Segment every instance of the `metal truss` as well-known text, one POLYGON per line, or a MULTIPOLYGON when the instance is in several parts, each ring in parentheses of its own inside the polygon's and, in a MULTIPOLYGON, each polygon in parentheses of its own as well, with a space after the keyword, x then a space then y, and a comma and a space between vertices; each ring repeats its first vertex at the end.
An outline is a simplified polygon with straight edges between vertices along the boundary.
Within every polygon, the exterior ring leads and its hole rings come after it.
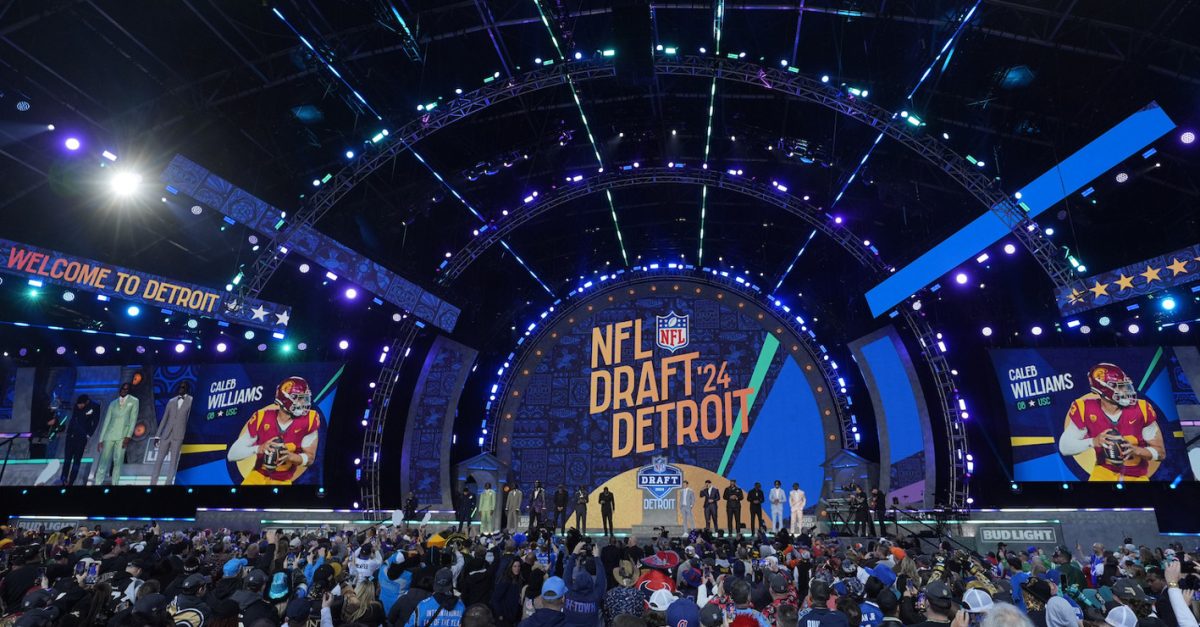
POLYGON ((560 206, 590 195, 623 188, 648 185, 696 185, 713 187, 744 195, 780 208, 800 218, 837 243, 865 267, 871 269, 881 280, 891 269, 857 237, 848 229, 834 223, 830 215, 812 204, 769 185, 721 171, 693 168, 641 167, 627 170, 619 169, 608 171, 573 184, 563 185, 542 195, 533 202, 510 209, 507 217, 491 224, 449 260, 438 278, 439 283, 448 286, 489 249, 520 227, 560 206))
POLYGON ((379 520, 386 518, 381 509, 379 469, 383 437, 394 389, 399 377, 399 371, 419 331, 411 317, 404 317, 401 322, 402 327, 398 336, 393 339, 388 347, 382 367, 375 381, 374 391, 367 413, 359 464, 356 471, 360 494, 359 505, 364 511, 364 518, 379 520))
MULTIPOLYGON (((576 290, 554 313, 554 318, 560 318, 575 310, 597 295, 641 284, 665 281, 677 278, 697 281, 737 293, 751 301, 760 302, 765 310, 771 313, 776 321, 788 327, 821 371, 825 383, 834 397, 834 412, 839 425, 842 448, 856 451, 859 445, 855 438, 856 420, 850 412, 851 403, 848 394, 841 391, 838 379, 842 375, 833 367, 827 349, 818 342, 806 323, 799 322, 794 315, 785 315, 768 300, 766 295, 744 282, 740 283, 732 276, 723 276, 704 269, 681 267, 676 269, 629 271, 614 275, 599 288, 588 291, 576 290)), ((496 398, 510 399, 518 363, 525 357, 523 353, 505 373, 501 392, 496 398)), ((488 423, 495 426, 507 424, 510 428, 504 434, 510 434, 512 420, 504 420, 503 401, 492 404, 492 415, 488 423)), ((539 324, 537 329, 521 343, 527 349, 535 345, 549 330, 553 324, 539 324)), ((488 449, 495 453, 500 429, 494 428, 489 431, 488 449)))
MULTIPOLYGON (((919 132, 887 110, 811 77, 736 60, 693 56, 677 57, 657 56, 656 74, 726 80, 760 87, 827 108, 858 121, 894 139, 949 176, 988 209, 997 215, 1036 259, 1056 288, 1069 288, 1075 277, 1052 243, 1042 236, 1040 229, 1010 197, 962 157, 933 137, 919 132)), ((392 132, 380 150, 368 153, 335 174, 291 219, 275 241, 285 246, 298 226, 315 224, 353 188, 419 141, 449 125, 505 101, 533 92, 574 82, 615 77, 615 67, 611 60, 602 59, 545 66, 507 80, 495 81, 450 102, 392 132)), ((265 249, 246 272, 245 294, 256 297, 282 261, 277 245, 265 249)))

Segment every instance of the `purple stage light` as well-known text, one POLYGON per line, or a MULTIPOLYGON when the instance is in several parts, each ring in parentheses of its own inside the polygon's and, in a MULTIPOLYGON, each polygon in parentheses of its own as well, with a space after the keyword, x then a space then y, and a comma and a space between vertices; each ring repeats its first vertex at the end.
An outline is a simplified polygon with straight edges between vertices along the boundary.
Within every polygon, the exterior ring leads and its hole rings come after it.
POLYGON ((358 294, 357 290, 352 287, 351 288, 347 288, 344 292, 345 297, 352 300, 357 298, 358 294))
POLYGON ((1182 144, 1189 145, 1195 142, 1196 136, 1194 131, 1188 130, 1181 133, 1180 138, 1182 144))
POLYGON ((1010 255, 1016 253, 1016 248, 1014 244, 1009 243, 1004 245, 1003 249, 1005 253, 1010 255))
POLYGON ((81 145, 80 140, 74 137, 69 137, 64 141, 64 145, 68 150, 73 151, 80 149, 81 145))
POLYGON ((146 348, 142 345, 138 345, 135 349, 136 353, 140 354, 144 354, 146 352, 146 348))
POLYGON ((842 224, 844 219, 840 216, 836 216, 833 221, 837 224, 842 224))
POLYGON ((960 272, 955 276, 955 281, 960 285, 968 283, 968 277, 964 272, 960 272))
POLYGON ((182 343, 177 343, 174 348, 175 352, 178 353, 183 353, 185 349, 185 345, 182 343))
POLYGON ((343 350, 347 350, 349 347, 349 343, 348 341, 343 339, 343 340, 339 341, 338 346, 339 349, 343 350))
POLYGON ((1039 326, 1033 326, 1031 329, 1031 333, 1035 336, 1039 336, 1041 335, 1043 331, 1041 327, 1039 326))
POLYGON ((1135 323, 1132 323, 1128 325, 1127 329, 1130 334, 1135 334, 1139 333, 1140 329, 1139 325, 1135 323))
POLYGON ((261 352, 265 351, 267 348, 266 344, 260 344, 256 347, 258 351, 261 352))
POLYGON ((101 355, 105 354, 106 350, 104 346, 100 345, 102 346, 97 346, 95 349, 96 354, 101 355))
POLYGON ((226 351, 228 347, 226 343, 222 342, 221 342, 216 345, 216 350, 221 353, 227 352, 226 351))

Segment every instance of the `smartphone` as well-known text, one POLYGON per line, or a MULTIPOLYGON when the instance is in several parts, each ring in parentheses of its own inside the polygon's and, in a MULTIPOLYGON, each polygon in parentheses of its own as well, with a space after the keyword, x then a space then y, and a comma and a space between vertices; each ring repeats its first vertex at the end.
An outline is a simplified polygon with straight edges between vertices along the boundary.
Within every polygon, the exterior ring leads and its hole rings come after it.
POLYGON ((919 608, 925 608, 926 596, 924 590, 917 595, 916 602, 916 606, 919 608))
POLYGON ((100 564, 98 561, 93 563, 89 564, 84 578, 84 585, 94 585, 99 576, 100 564))

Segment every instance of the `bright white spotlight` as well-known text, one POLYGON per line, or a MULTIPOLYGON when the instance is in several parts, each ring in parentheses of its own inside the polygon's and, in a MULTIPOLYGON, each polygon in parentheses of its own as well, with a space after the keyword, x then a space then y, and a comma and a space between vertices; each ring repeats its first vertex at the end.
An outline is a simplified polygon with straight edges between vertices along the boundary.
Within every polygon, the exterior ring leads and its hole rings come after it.
POLYGON ((72 291, 67 291, 62 294, 63 300, 67 302, 71 302, 75 300, 75 295, 72 291))
POLYGON ((955 277, 955 281, 959 284, 966 284, 968 280, 968 276, 964 273, 959 272, 955 277))
POLYGON ((1005 253, 1010 255, 1016 253, 1016 246, 1010 243, 1005 245, 1003 249, 1005 253))
POLYGON ((1039 336, 1041 335, 1043 331, 1041 327, 1039 326, 1036 326, 1032 327, 1031 332, 1034 336, 1039 336))
POLYGON ((349 343, 348 341, 343 339, 343 340, 339 341, 338 346, 339 349, 343 350, 347 350, 349 347, 349 343))
POLYGON ((100 345, 102 346, 97 346, 95 349, 96 354, 101 355, 105 354, 106 350, 104 346, 100 345))
POLYGON ((1139 333, 1140 329, 1139 325, 1135 323, 1132 323, 1128 325, 1127 329, 1130 334, 1135 334, 1139 333))
POLYGON ((226 343, 222 342, 221 342, 216 345, 216 350, 221 353, 227 352, 226 351, 228 347, 226 343))
POLYGON ((1124 183, 1128 181, 1129 177, 1128 173, 1124 172, 1119 172, 1115 177, 1116 183, 1124 183))
POLYGON ((305 263, 301 263, 299 267, 299 271, 302 273, 306 273, 310 271, 310 267, 309 264, 305 263))
POLYGON ((175 352, 178 353, 183 353, 186 347, 183 343, 177 343, 174 348, 175 352))
POLYGON ((991 327, 984 326, 981 331, 983 336, 988 337, 990 337, 993 333, 993 331, 991 327))
POLYGON ((110 186, 112 190, 116 195, 124 197, 136 193, 143 179, 142 174, 129 170, 122 170, 114 173, 110 180, 110 186))
POLYGON ((1187 323, 1181 323, 1177 325, 1177 329, 1182 333, 1186 333, 1190 331, 1190 325, 1187 323))

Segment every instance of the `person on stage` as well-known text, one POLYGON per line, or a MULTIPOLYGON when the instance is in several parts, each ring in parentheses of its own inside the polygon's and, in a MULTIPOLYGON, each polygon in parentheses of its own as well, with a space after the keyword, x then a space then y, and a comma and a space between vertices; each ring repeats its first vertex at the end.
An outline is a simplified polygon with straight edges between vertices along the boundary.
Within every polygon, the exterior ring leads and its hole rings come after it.
POLYGON ((703 505, 705 530, 714 532, 719 529, 718 518, 718 504, 721 499, 720 493, 710 480, 706 480, 700 496, 705 500, 703 505))
POLYGON ((1154 467, 1166 457, 1163 435, 1157 423, 1157 413, 1147 401, 1138 399, 1132 381, 1122 369, 1110 363, 1100 363, 1089 369, 1088 377, 1091 392, 1075 400, 1068 411, 1063 432, 1058 442, 1060 454, 1067 457, 1080 455, 1091 449, 1096 459, 1087 481, 1148 481, 1154 467))
POLYGON ((413 521, 417 520, 419 505, 415 492, 410 492, 410 493, 404 505, 404 517, 406 521, 413 521))
POLYGON ((602 522, 604 530, 604 534, 611 537, 614 535, 613 526, 613 516, 615 504, 615 499, 613 494, 606 485, 598 497, 598 501, 601 508, 602 522))
POLYGON ((89 398, 85 393, 78 397, 66 427, 66 433, 64 461, 60 481, 63 485, 73 485, 78 475, 87 443, 94 434, 100 423, 100 406, 89 398))
POLYGON ((155 465, 150 479, 151 485, 157 485, 161 476, 164 459, 169 455, 172 461, 164 484, 169 485, 173 484, 178 465, 180 452, 186 429, 186 425, 191 409, 193 398, 190 394, 190 384, 183 380, 177 385, 175 397, 168 400, 153 441, 156 451, 155 465))
POLYGON ((785 498, 785 494, 781 486, 781 481, 775 480, 774 485, 768 495, 771 511, 771 530, 773 533, 781 530, 783 526, 783 509, 785 498))
POLYGON ((255 412, 247 422, 238 438, 229 448, 227 459, 232 462, 255 457, 254 468, 246 474, 242 485, 291 484, 316 458, 321 420, 318 413, 311 408, 312 397, 309 385, 305 379, 293 376, 285 379, 277 386, 273 403, 255 412))
POLYGON ((589 499, 589 495, 586 489, 582 485, 577 488, 575 495, 575 524, 580 533, 586 535, 587 531, 587 507, 589 499))
POLYGON ((511 531, 518 528, 521 509, 522 505, 523 493, 517 484, 514 484, 505 497, 505 520, 504 525, 507 530, 511 531))
POLYGON ((94 481, 94 485, 101 485, 109 477, 111 464, 111 485, 119 485, 126 449, 131 440, 136 423, 140 405, 139 400, 130 393, 132 389, 130 383, 124 383, 119 386, 118 397, 109 403, 101 429, 99 447, 100 454, 94 481))
POLYGON ((755 482, 752 489, 748 492, 747 497, 749 503, 750 515, 750 522, 751 534, 755 534, 758 529, 765 528, 765 522, 762 507, 765 500, 765 496, 760 482, 755 482))
POLYGON ((803 533, 804 514, 804 510, 806 506, 806 496, 804 491, 800 489, 799 483, 793 483, 792 489, 789 494, 790 517, 790 532, 793 536, 797 536, 803 533))
POLYGON ((872 488, 870 496, 870 504, 876 521, 878 522, 880 535, 886 537, 886 498, 884 493, 878 488, 872 488))
POLYGON ((742 489, 738 487, 735 479, 731 479, 730 484, 724 491, 723 498, 726 502, 727 526, 731 535, 739 535, 742 526, 741 515, 741 503, 744 498, 744 493, 742 489))
POLYGON ((462 489, 455 511, 456 515, 457 531, 463 532, 465 526, 465 532, 470 536, 471 527, 470 522, 476 510, 477 498, 465 485, 462 489))
POLYGON ((854 534, 862 538, 864 535, 875 536, 874 526, 871 520, 869 506, 867 499, 866 494, 861 486, 854 485, 852 494, 850 498, 851 506, 854 518, 854 534))
POLYGON ((547 510, 547 496, 540 480, 536 480, 534 484, 529 506, 530 510, 530 530, 536 529, 545 522, 545 517, 547 510))
POLYGON ((490 534, 495 531, 494 522, 494 516, 496 504, 496 494, 492 487, 491 483, 485 483, 485 488, 480 495, 478 506, 480 518, 480 534, 490 534))
POLYGON ((683 480, 678 499, 683 534, 687 536, 693 528, 694 522, 694 515, 693 510, 696 499, 695 491, 690 488, 687 480, 683 480))
POLYGON ((567 518, 567 510, 570 499, 570 495, 564 484, 559 484, 553 496, 554 516, 552 523, 553 529, 559 529, 561 533, 565 535, 567 518))

